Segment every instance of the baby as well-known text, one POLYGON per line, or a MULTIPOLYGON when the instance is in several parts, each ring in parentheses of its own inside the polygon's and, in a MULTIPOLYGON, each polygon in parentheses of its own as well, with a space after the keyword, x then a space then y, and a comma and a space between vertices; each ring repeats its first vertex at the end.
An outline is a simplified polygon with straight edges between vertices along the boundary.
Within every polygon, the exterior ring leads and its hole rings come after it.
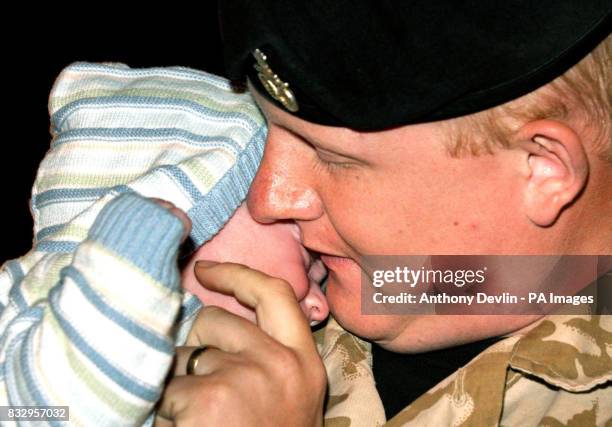
MULTIPOLYGON (((197 281, 194 272, 195 263, 200 260, 240 263, 261 271, 271 276, 284 279, 291 285, 306 317, 313 326, 327 317, 329 310, 325 297, 320 289, 319 284, 325 274, 325 270, 320 260, 314 260, 307 250, 301 245, 298 227, 293 223, 277 223, 265 225, 257 222, 252 219, 245 204, 242 204, 221 231, 212 239, 197 250, 191 257, 181 274, 181 281, 183 288, 197 296, 206 305, 215 305, 253 321, 255 320, 255 313, 250 309, 240 304, 235 298, 208 290, 197 281)), ((178 215, 184 222, 184 217, 178 215)))

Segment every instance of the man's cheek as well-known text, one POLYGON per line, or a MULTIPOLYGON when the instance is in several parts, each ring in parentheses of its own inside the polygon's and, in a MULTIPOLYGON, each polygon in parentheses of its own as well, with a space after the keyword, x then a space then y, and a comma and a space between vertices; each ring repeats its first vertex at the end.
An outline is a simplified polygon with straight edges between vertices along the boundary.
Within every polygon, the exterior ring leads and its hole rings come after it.
POLYGON ((383 209, 373 210, 369 207, 363 206, 362 208, 354 207, 341 210, 336 217, 332 219, 336 233, 353 249, 357 252, 363 254, 389 254, 389 248, 398 246, 395 240, 400 239, 404 233, 403 229, 398 228, 398 221, 393 221, 391 217, 383 209))

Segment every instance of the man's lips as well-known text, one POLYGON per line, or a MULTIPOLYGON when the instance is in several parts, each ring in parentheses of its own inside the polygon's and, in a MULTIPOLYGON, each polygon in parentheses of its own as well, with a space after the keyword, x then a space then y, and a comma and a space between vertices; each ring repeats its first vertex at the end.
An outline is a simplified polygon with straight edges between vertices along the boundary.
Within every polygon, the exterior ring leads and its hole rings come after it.
POLYGON ((309 251, 317 254, 321 256, 328 256, 343 257, 343 255, 323 245, 315 244, 312 243, 302 235, 300 240, 303 246, 306 247, 309 251))
POLYGON ((354 265, 354 261, 351 258, 331 255, 326 255, 322 254, 321 259, 326 266, 331 270, 338 269, 336 268, 341 268, 354 265))
POLYGON ((339 268, 342 266, 354 265, 355 261, 350 257, 346 256, 323 245, 313 244, 306 239, 305 240, 302 234, 302 243, 310 252, 315 253, 320 256, 321 261, 325 264, 328 269, 339 268))

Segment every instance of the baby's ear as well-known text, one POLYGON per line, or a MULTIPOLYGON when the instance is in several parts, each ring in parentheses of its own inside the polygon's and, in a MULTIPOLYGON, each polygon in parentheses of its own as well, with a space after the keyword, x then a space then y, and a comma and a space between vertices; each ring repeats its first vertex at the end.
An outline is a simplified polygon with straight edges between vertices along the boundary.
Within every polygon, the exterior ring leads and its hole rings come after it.
POLYGON ((589 165, 582 141, 578 133, 565 123, 548 119, 529 122, 521 128, 517 134, 518 142, 517 146, 525 152, 525 184, 523 188, 523 211, 534 224, 545 227, 551 225, 556 221, 563 209, 569 205, 579 195, 586 185, 588 179, 589 165))

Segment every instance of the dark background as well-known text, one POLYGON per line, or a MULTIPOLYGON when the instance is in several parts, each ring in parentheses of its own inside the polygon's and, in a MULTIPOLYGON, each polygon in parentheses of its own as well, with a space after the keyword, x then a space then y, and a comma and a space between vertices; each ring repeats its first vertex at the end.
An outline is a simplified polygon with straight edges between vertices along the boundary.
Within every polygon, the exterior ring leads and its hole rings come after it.
POLYGON ((3 25, 0 31, 3 67, 4 128, 1 155, 2 221, 3 232, 0 238, 0 263, 24 255, 32 246, 33 228, 29 205, 30 194, 37 167, 50 144, 49 121, 47 106, 48 96, 55 78, 64 67, 75 61, 107 61, 122 62, 132 67, 181 65, 224 75, 216 2, 210 2, 191 6, 161 4, 162 8, 146 14, 141 11, 128 11, 110 3, 101 4, 90 10, 42 10, 37 6, 35 11, 39 20, 44 19, 43 23, 37 22, 26 4, 19 7, 12 13, 3 17, 13 25, 3 25))

